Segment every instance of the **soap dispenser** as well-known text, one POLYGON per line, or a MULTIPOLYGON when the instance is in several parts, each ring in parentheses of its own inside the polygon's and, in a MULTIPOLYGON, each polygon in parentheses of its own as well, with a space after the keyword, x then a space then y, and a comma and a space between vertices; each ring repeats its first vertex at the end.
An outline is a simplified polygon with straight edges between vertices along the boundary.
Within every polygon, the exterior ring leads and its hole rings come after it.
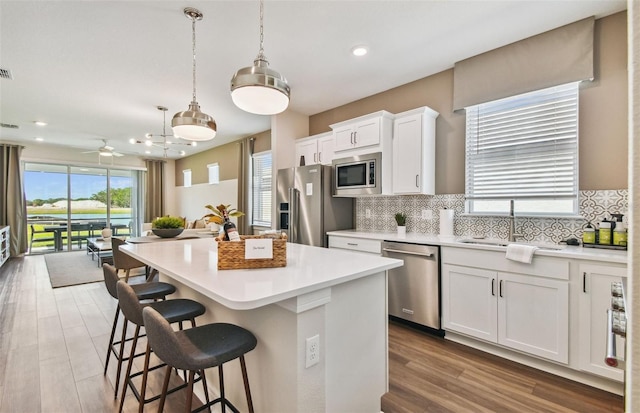
POLYGON ((609 221, 603 218, 603 221, 599 223, 599 232, 598 230, 599 238, 598 243, 601 245, 611 245, 612 241, 612 230, 615 224, 613 221, 609 221))
POLYGON ((612 218, 615 222, 615 227, 613 233, 613 245, 622 246, 627 246, 627 231, 622 221, 623 214, 611 214, 612 218))
POLYGON ((582 238, 583 244, 595 244, 596 242, 596 235, 595 230, 591 223, 592 222, 588 222, 583 232, 583 234, 582 238))

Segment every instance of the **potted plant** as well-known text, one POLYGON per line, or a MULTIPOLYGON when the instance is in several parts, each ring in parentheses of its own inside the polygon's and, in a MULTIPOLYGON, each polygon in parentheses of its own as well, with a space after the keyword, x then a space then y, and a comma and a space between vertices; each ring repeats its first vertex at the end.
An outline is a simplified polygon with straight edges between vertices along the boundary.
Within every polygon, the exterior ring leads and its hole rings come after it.
POLYGON ((163 238, 168 238, 175 237, 179 235, 183 232, 184 228, 184 221, 182 218, 169 216, 166 216, 155 219, 152 223, 152 232, 156 235, 163 238))
POLYGON ((398 236, 402 236, 406 235, 406 214, 402 213, 398 212, 400 213, 396 213, 394 217, 397 224, 397 232, 398 236))
POLYGON ((207 222, 219 225, 222 225, 224 222, 224 211, 226 210, 230 218, 231 217, 240 217, 245 215, 244 213, 233 208, 229 205, 221 204, 217 206, 207 205, 204 207, 212 212, 203 216, 202 219, 207 219, 207 222))

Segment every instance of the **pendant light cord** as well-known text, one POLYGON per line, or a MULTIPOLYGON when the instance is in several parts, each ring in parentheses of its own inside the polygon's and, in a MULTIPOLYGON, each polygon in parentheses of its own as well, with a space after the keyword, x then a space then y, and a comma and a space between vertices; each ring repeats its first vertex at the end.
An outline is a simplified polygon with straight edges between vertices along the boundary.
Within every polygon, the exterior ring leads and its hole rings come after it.
POLYGON ((263 25, 264 11, 263 0, 260 0, 259 5, 260 5, 259 16, 260 38, 259 51, 256 60, 265 61, 266 59, 264 55, 264 50, 263 46, 264 42, 264 34, 263 25))
POLYGON ((196 103, 196 35, 195 30, 196 20, 193 16, 192 19, 192 40, 193 62, 193 66, 192 70, 194 71, 192 73, 193 77, 193 97, 192 101, 196 103))

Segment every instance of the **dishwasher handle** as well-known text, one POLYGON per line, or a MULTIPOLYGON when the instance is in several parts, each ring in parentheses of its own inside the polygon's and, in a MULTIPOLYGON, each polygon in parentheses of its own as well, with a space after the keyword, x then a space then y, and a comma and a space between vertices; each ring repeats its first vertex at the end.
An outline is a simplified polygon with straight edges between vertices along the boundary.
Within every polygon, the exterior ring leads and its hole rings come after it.
POLYGON ((420 256, 427 257, 433 257, 434 254, 430 253, 421 253, 417 252, 400 250, 388 248, 383 248, 383 251, 387 252, 403 254, 420 256))

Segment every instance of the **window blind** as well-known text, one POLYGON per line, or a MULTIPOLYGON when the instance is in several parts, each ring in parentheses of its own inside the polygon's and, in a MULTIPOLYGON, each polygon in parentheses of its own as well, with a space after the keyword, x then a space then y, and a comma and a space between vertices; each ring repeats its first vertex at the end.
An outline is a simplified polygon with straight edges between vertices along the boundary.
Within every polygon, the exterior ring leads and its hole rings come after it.
POLYGON ((271 152, 263 152, 258 154, 254 154, 252 157, 253 164, 252 169, 252 225, 271 227, 272 179, 272 159, 271 152))
POLYGON ((575 82, 466 108, 466 196, 470 199, 538 199, 543 198, 566 199, 578 197, 578 83, 575 82))

